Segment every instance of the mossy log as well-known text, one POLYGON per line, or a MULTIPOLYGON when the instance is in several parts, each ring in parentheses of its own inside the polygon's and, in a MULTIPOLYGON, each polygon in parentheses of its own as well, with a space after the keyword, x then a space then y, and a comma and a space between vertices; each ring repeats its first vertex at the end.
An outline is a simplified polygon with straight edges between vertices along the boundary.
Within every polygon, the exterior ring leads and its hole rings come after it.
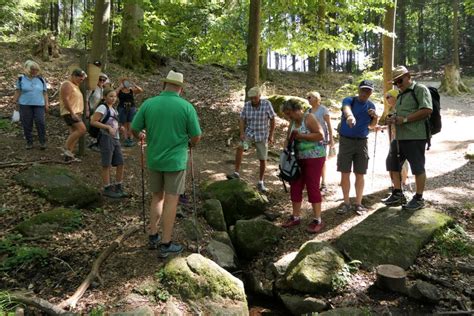
POLYGON ((407 275, 404 269, 400 267, 393 265, 388 264, 384 265, 380 265, 376 267, 376 274, 377 278, 376 282, 377 286, 384 290, 388 290, 400 293, 407 293, 406 278, 407 275))

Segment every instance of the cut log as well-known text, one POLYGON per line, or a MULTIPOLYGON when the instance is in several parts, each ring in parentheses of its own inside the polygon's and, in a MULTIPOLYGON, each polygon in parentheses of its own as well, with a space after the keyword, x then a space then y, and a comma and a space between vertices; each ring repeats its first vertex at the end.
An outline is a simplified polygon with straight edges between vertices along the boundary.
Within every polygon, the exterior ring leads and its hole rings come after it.
POLYGON ((76 291, 73 295, 66 300, 60 303, 58 307, 65 308, 70 307, 74 308, 79 300, 84 294, 91 284, 96 278, 102 280, 99 274, 99 269, 101 265, 119 246, 123 241, 136 232, 140 230, 140 226, 135 226, 126 231, 126 232, 114 240, 114 241, 108 248, 104 250, 94 262, 92 268, 90 272, 76 291))
POLYGON ((444 69, 444 76, 442 80, 441 85, 439 89, 440 92, 443 92, 449 95, 458 95, 462 93, 465 93, 470 91, 468 87, 462 82, 459 69, 453 64, 447 64, 444 69))
POLYGON ((376 282, 377 286, 384 290, 388 290, 405 294, 407 293, 406 278, 407 274, 403 268, 393 265, 388 264, 386 265, 380 265, 376 267, 376 275, 377 277, 376 282))

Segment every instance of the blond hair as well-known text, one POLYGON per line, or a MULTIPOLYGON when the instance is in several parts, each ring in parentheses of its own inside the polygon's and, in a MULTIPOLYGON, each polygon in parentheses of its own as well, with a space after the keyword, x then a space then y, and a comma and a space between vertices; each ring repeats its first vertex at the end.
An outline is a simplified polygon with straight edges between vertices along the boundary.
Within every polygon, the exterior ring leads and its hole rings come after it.
POLYGON ((311 96, 312 97, 317 98, 315 99, 321 100, 321 97, 319 92, 314 91, 310 91, 309 93, 308 91, 307 97, 311 96))
POLYGON ((31 74, 31 69, 33 68, 38 69, 39 72, 41 69, 39 65, 39 64, 32 60, 27 60, 24 65, 25 69, 25 71, 29 74, 31 74))

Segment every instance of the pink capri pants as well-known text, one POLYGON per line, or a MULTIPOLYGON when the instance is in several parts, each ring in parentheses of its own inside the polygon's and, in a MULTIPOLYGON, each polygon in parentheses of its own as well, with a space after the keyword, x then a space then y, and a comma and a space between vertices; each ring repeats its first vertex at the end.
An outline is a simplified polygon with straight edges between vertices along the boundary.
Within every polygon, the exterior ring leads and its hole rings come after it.
POLYGON ((325 161, 325 156, 320 158, 315 158, 303 159, 297 160, 301 170, 301 176, 296 180, 290 182, 290 191, 291 201, 297 203, 302 202, 303 198, 303 190, 306 185, 308 196, 308 201, 311 203, 318 203, 322 202, 322 199, 320 189, 320 181, 322 169, 325 161))

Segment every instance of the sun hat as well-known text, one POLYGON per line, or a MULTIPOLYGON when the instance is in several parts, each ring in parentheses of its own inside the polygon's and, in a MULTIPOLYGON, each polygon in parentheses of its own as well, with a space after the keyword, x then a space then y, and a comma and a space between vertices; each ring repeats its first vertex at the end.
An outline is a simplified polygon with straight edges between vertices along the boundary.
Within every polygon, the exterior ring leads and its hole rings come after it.
POLYGON ((172 70, 170 70, 166 78, 161 80, 161 81, 165 83, 169 83, 177 85, 181 87, 183 87, 184 86, 183 75, 182 73, 176 72, 172 70))
POLYGON ((392 81, 393 81, 406 74, 409 73, 409 72, 405 66, 398 66, 392 69, 392 81))
POLYGON ((99 78, 103 78, 108 79, 108 76, 104 73, 100 73, 99 76, 99 78))
POLYGON ((261 94, 260 90, 258 86, 255 86, 248 90, 248 94, 247 92, 248 97, 256 97, 261 95, 261 94))
POLYGON ((364 88, 372 90, 374 90, 374 83, 372 81, 368 80, 364 80, 362 81, 361 81, 359 85, 359 89, 364 89, 364 88))

